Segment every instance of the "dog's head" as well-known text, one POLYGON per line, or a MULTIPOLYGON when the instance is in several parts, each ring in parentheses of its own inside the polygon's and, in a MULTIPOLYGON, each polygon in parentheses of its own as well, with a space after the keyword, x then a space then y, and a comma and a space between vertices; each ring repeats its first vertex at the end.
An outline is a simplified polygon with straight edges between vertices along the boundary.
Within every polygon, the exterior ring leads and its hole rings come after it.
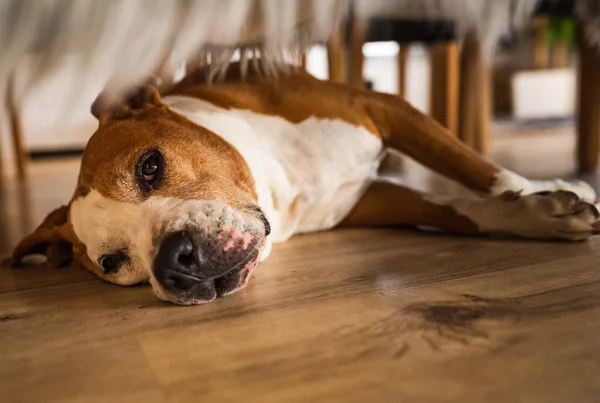
POLYGON ((257 263, 270 231, 268 222, 258 206, 253 178, 245 161, 234 147, 214 133, 191 122, 170 110, 162 103, 155 86, 141 86, 120 102, 106 102, 106 94, 100 96, 92 107, 92 113, 99 119, 99 128, 90 140, 84 152, 77 188, 69 204, 52 212, 37 229, 17 246, 13 254, 13 263, 19 263, 25 255, 37 253, 46 254, 49 266, 60 266, 74 258, 84 267, 109 282, 126 285, 150 281, 158 298, 181 304, 203 303, 231 293, 244 286, 257 263))

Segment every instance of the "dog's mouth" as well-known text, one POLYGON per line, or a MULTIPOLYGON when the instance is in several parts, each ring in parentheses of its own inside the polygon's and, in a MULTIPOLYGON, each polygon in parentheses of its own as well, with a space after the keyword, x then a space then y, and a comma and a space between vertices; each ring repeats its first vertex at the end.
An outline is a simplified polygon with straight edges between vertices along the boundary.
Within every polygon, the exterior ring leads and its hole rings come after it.
POLYGON ((192 274, 183 274, 183 277, 187 280, 200 283, 213 282, 217 297, 219 297, 227 295, 241 286, 240 282, 244 282, 249 276, 258 263, 259 249, 255 247, 244 259, 223 275, 210 279, 202 278, 192 274))
POLYGON ((180 231, 167 235, 161 244, 153 264, 153 285, 156 295, 163 300, 186 305, 206 303, 218 298, 232 294, 245 286, 248 282, 252 272, 258 263, 261 249, 265 242, 265 237, 234 229, 228 232, 234 235, 226 237, 208 237, 180 231))
POLYGON ((258 263, 259 257, 259 249, 255 248, 246 258, 235 267, 223 276, 215 278, 214 285, 217 297, 221 297, 229 295, 243 288, 247 283, 254 269, 258 263))
POLYGON ((214 202, 187 204, 163 217, 160 226, 155 229, 151 258, 152 272, 151 281, 156 295, 161 299, 180 304, 199 304, 209 302, 219 297, 227 296, 244 287, 248 282, 251 274, 258 262, 270 231, 269 224, 259 208, 233 209, 226 205, 214 202))

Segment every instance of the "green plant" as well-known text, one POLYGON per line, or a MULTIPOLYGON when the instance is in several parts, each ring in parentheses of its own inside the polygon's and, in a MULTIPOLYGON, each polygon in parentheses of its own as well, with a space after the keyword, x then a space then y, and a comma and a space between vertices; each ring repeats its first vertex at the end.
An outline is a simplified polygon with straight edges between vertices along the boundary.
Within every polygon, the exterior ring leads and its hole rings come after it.
POLYGON ((576 40, 577 32, 577 25, 574 19, 567 18, 565 19, 556 19, 550 20, 546 27, 545 34, 546 42, 551 45, 557 43, 566 43, 569 45, 574 45, 576 40))

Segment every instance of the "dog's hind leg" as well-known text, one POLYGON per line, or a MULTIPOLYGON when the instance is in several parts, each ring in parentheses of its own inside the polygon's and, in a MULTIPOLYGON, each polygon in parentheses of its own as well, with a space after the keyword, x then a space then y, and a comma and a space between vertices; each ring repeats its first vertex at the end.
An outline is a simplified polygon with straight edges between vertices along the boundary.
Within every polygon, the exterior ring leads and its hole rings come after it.
POLYGON ((409 188, 386 182, 373 182, 340 226, 424 226, 433 227, 464 235, 503 234, 527 238, 544 239, 583 240, 597 232, 599 214, 595 206, 583 201, 572 192, 562 191, 535 193, 524 197, 514 192, 506 192, 500 195, 473 199, 460 198, 442 200, 416 191, 409 188))
POLYGON ((491 162, 464 144, 433 119, 425 115, 398 97, 390 95, 366 91, 361 94, 366 98, 364 104, 367 111, 378 128, 385 145, 403 152, 429 168, 482 194, 499 195, 506 191, 520 191, 524 195, 542 191, 569 190, 588 202, 594 201, 596 196, 594 190, 582 181, 566 182, 561 180, 537 181, 529 180, 491 162))

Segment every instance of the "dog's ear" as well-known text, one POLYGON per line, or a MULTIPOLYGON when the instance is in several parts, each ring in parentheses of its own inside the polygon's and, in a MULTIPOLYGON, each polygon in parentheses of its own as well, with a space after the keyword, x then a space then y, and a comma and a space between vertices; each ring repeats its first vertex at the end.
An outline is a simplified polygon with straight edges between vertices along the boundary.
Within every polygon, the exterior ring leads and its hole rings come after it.
POLYGON ((74 243, 74 236, 67 221, 69 208, 68 206, 62 206, 51 212, 40 225, 29 235, 22 240, 14 249, 11 260, 11 265, 15 266, 21 263, 22 259, 26 256, 34 254, 42 254, 46 256, 48 266, 55 268, 69 264, 73 258, 73 254, 72 247, 74 243))
POLYGON ((157 106, 163 105, 158 88, 160 82, 157 78, 151 77, 144 84, 135 86, 123 93, 114 91, 106 88, 96 99, 93 103, 91 109, 92 114, 98 119, 101 125, 110 120, 121 119, 137 114, 145 112, 150 109, 157 106))

